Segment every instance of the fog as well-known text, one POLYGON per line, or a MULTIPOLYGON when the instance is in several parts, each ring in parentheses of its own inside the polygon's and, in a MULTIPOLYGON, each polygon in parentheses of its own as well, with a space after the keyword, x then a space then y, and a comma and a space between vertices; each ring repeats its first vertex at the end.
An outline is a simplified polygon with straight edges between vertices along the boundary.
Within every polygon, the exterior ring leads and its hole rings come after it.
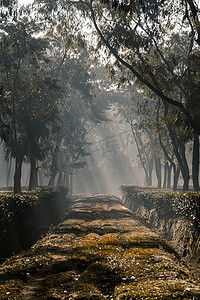
MULTIPOLYGON (((85 163, 85 167, 79 169, 75 169, 71 172, 69 180, 69 186, 73 194, 81 193, 86 194, 100 194, 104 193, 109 194, 120 194, 118 187, 122 184, 144 185, 144 174, 142 169, 136 164, 137 156, 137 150, 131 131, 127 125, 123 124, 123 126, 114 124, 114 125, 109 121, 108 123, 94 127, 89 134, 87 139, 88 145, 87 149, 88 155, 79 160, 78 163, 82 162, 85 163)), ((3 159, 3 147, 1 150, 0 183, 1 187, 13 186, 14 160, 12 159, 7 160, 3 159)), ((30 174, 30 165, 24 161, 22 169, 22 178, 21 182, 23 187, 28 187, 28 185, 30 174)), ((38 182, 39 186, 44 185, 48 185, 49 176, 44 176, 39 169, 38 176, 38 182)), ((57 174, 56 183, 58 180, 58 176, 57 174)))
POLYGON ((94 194, 101 193, 108 193, 117 194, 119 193, 118 188, 121 184, 131 184, 140 185, 144 183, 143 174, 142 170, 137 167, 139 166, 134 166, 134 160, 137 155, 136 147, 130 130, 127 126, 122 129, 107 125, 108 126, 100 126, 91 132, 88 138, 89 145, 88 150, 90 154, 86 159, 87 165, 83 168, 78 170, 74 170, 74 193, 90 193, 94 194))

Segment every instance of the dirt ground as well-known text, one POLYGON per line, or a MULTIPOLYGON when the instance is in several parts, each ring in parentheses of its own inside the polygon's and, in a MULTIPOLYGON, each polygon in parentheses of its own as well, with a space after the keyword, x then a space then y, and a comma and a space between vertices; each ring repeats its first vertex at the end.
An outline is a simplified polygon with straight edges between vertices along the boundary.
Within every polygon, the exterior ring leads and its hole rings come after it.
POLYGON ((197 268, 197 264, 183 261, 173 247, 165 240, 161 238, 153 231, 148 228, 143 221, 122 205, 117 197, 108 195, 99 195, 81 197, 74 200, 74 204, 70 207, 63 222, 52 228, 47 235, 36 243, 30 250, 9 258, 0 268, 0 299, 20 299, 24 300, 33 299, 74 299, 83 300, 114 299, 118 300, 127 299, 190 299, 195 300, 200 299, 200 277, 197 268))

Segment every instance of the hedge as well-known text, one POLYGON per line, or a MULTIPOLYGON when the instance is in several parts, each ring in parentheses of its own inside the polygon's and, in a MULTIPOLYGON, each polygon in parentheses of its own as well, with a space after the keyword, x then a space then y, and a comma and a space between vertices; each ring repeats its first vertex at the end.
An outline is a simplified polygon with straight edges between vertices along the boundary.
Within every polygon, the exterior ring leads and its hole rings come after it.
POLYGON ((170 214, 176 216, 182 216, 186 217, 189 221, 190 225, 194 227, 200 233, 200 192, 194 192, 190 191, 184 192, 167 190, 150 187, 142 187, 136 186, 122 185, 120 188, 123 193, 129 200, 133 199, 140 202, 145 202, 146 207, 148 205, 151 207, 156 209, 161 217, 165 217, 165 216, 170 214))
POLYGON ((61 219, 61 214, 67 209, 67 197, 68 191, 66 188, 58 187, 41 187, 43 188, 38 188, 30 192, 25 190, 22 194, 14 194, 9 191, 1 192, 0 195, 0 258, 7 257, 16 252, 23 250, 32 245, 49 226, 57 224, 61 219))

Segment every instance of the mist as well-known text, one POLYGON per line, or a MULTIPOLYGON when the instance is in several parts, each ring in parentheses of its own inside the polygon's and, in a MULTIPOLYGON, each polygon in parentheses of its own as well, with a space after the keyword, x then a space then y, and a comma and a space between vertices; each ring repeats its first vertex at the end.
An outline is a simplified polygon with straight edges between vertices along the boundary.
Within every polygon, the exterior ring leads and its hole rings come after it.
MULTIPOLYGON (((80 160, 79 163, 84 161, 85 167, 78 169, 74 169, 70 177, 69 182, 72 194, 113 194, 117 195, 120 193, 118 187, 122 184, 144 185, 144 177, 143 170, 136 165, 137 150, 130 128, 124 124, 123 128, 115 127, 111 124, 107 124, 107 125, 95 127, 90 133, 87 138, 88 147, 87 148, 88 155, 80 160)), ((14 160, 12 159, 7 160, 1 159, 0 182, 1 187, 13 186, 14 160)), ((22 186, 28 188, 28 183, 30 175, 29 164, 24 161, 22 169, 22 186)), ((48 185, 48 176, 44 176, 39 171, 38 176, 38 181, 39 185, 48 185)), ((2 152, 1 158, 4 157, 2 152)), ((56 180, 58 182, 58 174, 56 180)), ((1 150, 3 152, 2 147, 1 150)))
POLYGON ((137 155, 137 150, 130 130, 127 125, 122 129, 115 127, 111 124, 106 126, 100 126, 96 128, 89 134, 88 139, 89 144, 88 149, 89 155, 86 159, 86 165, 84 168, 74 171, 74 193, 80 193, 97 194, 101 193, 112 194, 119 194, 118 187, 122 184, 131 184, 140 185, 144 184, 143 171, 134 164, 134 160, 137 155))

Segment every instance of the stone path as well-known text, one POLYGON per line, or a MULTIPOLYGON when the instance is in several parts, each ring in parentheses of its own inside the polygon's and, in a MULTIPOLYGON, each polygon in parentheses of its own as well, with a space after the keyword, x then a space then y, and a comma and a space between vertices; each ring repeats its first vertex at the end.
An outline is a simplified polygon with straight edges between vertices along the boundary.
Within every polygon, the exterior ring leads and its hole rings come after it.
POLYGON ((198 282, 191 278, 189 270, 181 261, 176 251, 168 242, 161 238, 154 232, 145 226, 144 222, 137 217, 129 210, 122 205, 117 197, 106 195, 99 195, 95 196, 86 196, 76 200, 67 213, 64 221, 54 228, 42 239, 37 242, 30 250, 13 257, 0 267, 0 299, 20 299, 24 300, 33 299, 77 299, 81 300, 94 299, 114 299, 118 300, 127 299, 200 299, 200 287, 198 282))

